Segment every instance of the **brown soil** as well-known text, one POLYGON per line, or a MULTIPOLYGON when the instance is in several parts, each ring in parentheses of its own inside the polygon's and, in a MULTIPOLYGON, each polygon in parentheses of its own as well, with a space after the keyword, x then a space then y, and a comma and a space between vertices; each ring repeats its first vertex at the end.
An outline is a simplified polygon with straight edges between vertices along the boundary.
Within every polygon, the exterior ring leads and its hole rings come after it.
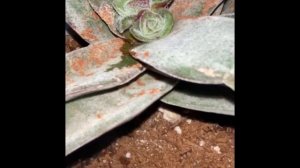
POLYGON ((67 167, 76 168, 155 168, 190 168, 194 167, 209 168, 234 168, 234 135, 233 118, 231 117, 203 113, 195 111, 191 111, 173 107, 172 110, 181 115, 182 117, 177 123, 172 123, 164 119, 162 112, 158 111, 158 105, 154 105, 139 116, 130 122, 125 124, 97 139, 90 144, 86 146, 67 157, 67 167), (181 129, 181 135, 174 130, 181 129))

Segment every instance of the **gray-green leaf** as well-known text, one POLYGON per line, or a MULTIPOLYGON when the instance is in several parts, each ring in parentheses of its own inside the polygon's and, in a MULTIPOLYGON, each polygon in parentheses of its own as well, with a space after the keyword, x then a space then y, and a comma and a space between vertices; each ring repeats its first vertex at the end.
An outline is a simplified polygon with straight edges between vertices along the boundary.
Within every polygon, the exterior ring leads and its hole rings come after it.
POLYGON ((132 55, 143 62, 150 65, 159 71, 176 78, 186 81, 201 84, 225 84, 233 88, 234 80, 234 19, 225 17, 208 16, 199 18, 181 20, 176 23, 172 32, 166 37, 147 44, 143 44, 131 50, 132 55))
POLYGON ((124 87, 107 92, 105 91, 96 95, 79 99, 66 104, 66 155, 70 154, 70 153, 89 142, 116 127, 128 121, 136 116, 161 97, 173 88, 176 82, 176 81, 155 75, 145 74, 128 85, 124 87))
POLYGON ((101 18, 107 25, 111 31, 112 32, 116 35, 122 38, 124 38, 124 36, 119 32, 118 31, 116 27, 118 21, 118 17, 119 17, 117 13, 114 8, 113 9, 112 2, 109 0, 88 0, 91 6, 94 10, 101 18))
POLYGON ((174 1, 170 7, 170 10, 173 14, 175 20, 187 19, 200 17, 201 16, 207 16, 224 0, 174 0, 174 1))
POLYGON ((104 42, 96 42, 84 48, 82 48, 66 54, 66 101, 77 97, 86 94, 118 86, 124 84, 128 82, 141 73, 146 69, 143 66, 135 60, 126 52, 126 48, 128 44, 121 39, 117 38, 113 38, 104 42))
POLYGON ((181 82, 169 93, 160 100, 163 102, 172 105, 182 107, 188 109, 196 110, 204 112, 221 114, 228 115, 234 115, 234 103, 233 92, 223 87, 219 87, 207 85, 199 85, 183 82, 181 82))
POLYGON ((89 43, 93 43, 91 42, 106 40, 111 38, 114 37, 107 26, 93 10, 89 4, 87 0, 66 0, 66 22, 85 40, 89 43))

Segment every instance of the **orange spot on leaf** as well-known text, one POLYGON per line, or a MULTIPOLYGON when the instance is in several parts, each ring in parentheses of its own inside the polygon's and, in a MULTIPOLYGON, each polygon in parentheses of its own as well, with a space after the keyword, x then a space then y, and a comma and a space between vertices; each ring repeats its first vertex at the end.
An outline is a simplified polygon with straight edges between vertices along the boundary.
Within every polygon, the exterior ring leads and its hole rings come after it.
POLYGON ((115 58, 122 55, 121 49, 124 43, 124 41, 118 38, 114 38, 114 39, 108 41, 104 43, 99 43, 91 45, 89 53, 89 57, 91 62, 97 66, 101 66, 102 64, 110 59, 115 58))
POLYGON ((74 80, 68 76, 66 76, 66 84, 69 84, 74 83, 74 80))
POLYGON ((145 90, 143 90, 138 93, 134 95, 134 97, 141 96, 145 94, 146 93, 145 90))
POLYGON ((104 4, 106 5, 101 6, 98 11, 98 13, 103 20, 109 25, 113 25, 114 23, 114 12, 112 8, 109 4, 104 4))
POLYGON ((139 63, 133 65, 130 67, 135 68, 142 69, 144 67, 139 63))
POLYGON ((94 11, 92 14, 93 19, 97 20, 98 18, 99 20, 99 17, 94 11))
POLYGON ((143 55, 144 55, 144 59, 145 58, 149 57, 149 51, 145 51, 143 55))
POLYGON ((91 47, 89 53, 89 57, 91 62, 96 64, 97 65, 102 65, 104 61, 103 57, 100 56, 103 54, 103 49, 102 45, 94 45, 92 46, 91 47))
POLYGON ((208 15, 211 10, 218 5, 221 1, 222 0, 207 0, 204 5, 204 7, 201 12, 201 15, 208 15))
POLYGON ((139 79, 136 81, 137 85, 141 86, 145 86, 145 83, 141 80, 139 79))
POLYGON ((149 89, 149 94, 157 94, 161 92, 160 89, 155 88, 150 90, 149 89))
POLYGON ((76 58, 72 61, 71 66, 71 68, 80 75, 83 76, 85 75, 85 71, 86 65, 87 64, 86 61, 80 58, 76 58))
POLYGON ((84 30, 81 32, 81 35, 84 39, 88 39, 94 41, 92 40, 97 40, 97 37, 93 34, 93 30, 90 28, 88 28, 84 30))
POLYGON ((96 114, 97 119, 101 119, 102 117, 102 115, 100 114, 96 114))
POLYGON ((199 17, 200 16, 207 16, 212 8, 217 6, 221 1, 222 0, 205 0, 203 3, 203 0, 177 0, 171 5, 170 10, 173 14, 173 18, 174 16, 175 20, 186 19, 194 19, 199 17), (196 12, 192 12, 195 10, 200 10, 198 9, 202 8, 200 13, 196 12))

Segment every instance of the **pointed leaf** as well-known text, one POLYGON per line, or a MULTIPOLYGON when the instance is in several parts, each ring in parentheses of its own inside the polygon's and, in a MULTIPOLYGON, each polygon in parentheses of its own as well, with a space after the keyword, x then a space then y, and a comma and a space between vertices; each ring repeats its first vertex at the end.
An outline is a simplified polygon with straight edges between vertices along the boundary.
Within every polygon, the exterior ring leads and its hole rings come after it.
POLYGON ((114 37, 107 26, 93 10, 89 4, 87 0, 66 0, 66 22, 85 40, 89 43, 93 43, 91 42, 106 40, 111 38, 114 37))
POLYGON ((96 42, 88 46, 66 54, 66 101, 77 97, 86 94, 118 86, 128 82, 135 77, 144 71, 145 69, 142 65, 135 60, 125 51, 128 46, 124 41, 118 38, 113 39, 102 42, 96 42))
POLYGON ((234 18, 208 16, 199 18, 180 20, 175 24, 174 29, 167 37, 157 40, 147 44, 143 44, 131 50, 131 54, 136 58, 153 67, 159 71, 168 75, 185 81, 202 84, 222 84, 227 83, 227 78, 226 74, 230 74, 233 75, 230 79, 234 81, 234 18))
POLYGON ((172 105, 182 107, 188 109, 196 110, 204 112, 215 113, 227 115, 234 115, 234 106, 233 93, 228 91, 225 87, 218 87, 206 85, 197 85, 189 83, 183 82, 177 85, 173 90, 161 99, 162 102, 172 105))
POLYGON ((223 9, 222 14, 230 14, 235 12, 235 0, 226 0, 224 4, 224 8, 223 9))
POLYGON ((91 6, 94 10, 108 26, 111 31, 116 35, 122 38, 124 38, 124 36, 117 30, 116 26, 118 22, 118 15, 115 9, 114 9, 110 0, 88 0, 91 6))
POLYGON ((173 88, 176 82, 176 81, 170 79, 162 78, 162 76, 145 74, 135 81, 124 87, 88 97, 83 98, 70 102, 66 104, 66 155, 70 154, 70 153, 89 142, 116 127, 128 121, 136 116, 161 97, 173 88))
POLYGON ((223 0, 223 3, 220 3, 219 7, 218 5, 217 8, 213 13, 212 15, 214 16, 217 15, 222 15, 228 17, 234 17, 234 15, 231 15, 234 13, 235 9, 235 0, 223 0))

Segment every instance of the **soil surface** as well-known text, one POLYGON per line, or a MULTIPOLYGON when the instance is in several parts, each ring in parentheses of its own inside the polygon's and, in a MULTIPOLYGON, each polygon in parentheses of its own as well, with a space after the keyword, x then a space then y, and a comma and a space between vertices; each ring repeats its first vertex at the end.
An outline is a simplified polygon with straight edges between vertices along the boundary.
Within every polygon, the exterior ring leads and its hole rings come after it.
POLYGON ((74 168, 153 168, 217 168, 234 168, 234 135, 233 118, 230 117, 204 113, 196 111, 192 111, 163 105, 165 110, 166 109, 180 115, 173 123, 165 119, 164 114, 161 109, 161 103, 157 103, 144 112, 133 120, 115 129, 101 137, 67 157, 67 167, 74 168))

